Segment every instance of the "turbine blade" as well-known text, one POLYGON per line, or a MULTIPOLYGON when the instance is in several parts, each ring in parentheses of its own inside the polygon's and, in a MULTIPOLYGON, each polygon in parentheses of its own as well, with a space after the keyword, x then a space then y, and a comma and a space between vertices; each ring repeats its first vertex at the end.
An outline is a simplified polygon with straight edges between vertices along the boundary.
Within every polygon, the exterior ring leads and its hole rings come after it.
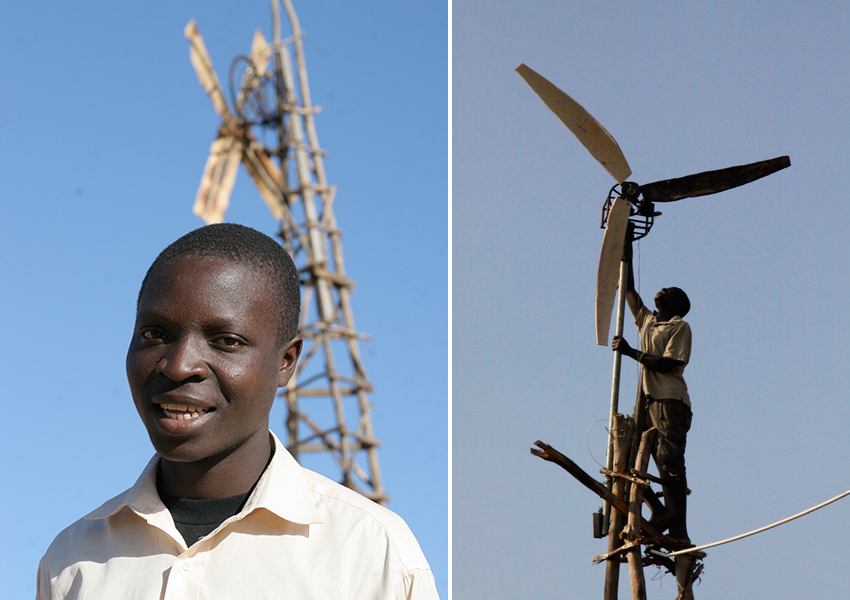
POLYGON ((640 186, 644 200, 652 202, 667 202, 689 197, 694 197, 713 194, 743 185, 766 176, 790 166, 790 159, 788 155, 749 164, 695 174, 679 178, 660 181, 640 186))
POLYGON ((260 83, 268 68, 272 51, 271 47, 265 39, 261 31, 256 29, 251 48, 250 57, 250 68, 247 68, 243 76, 239 93, 235 102, 235 109, 237 113, 241 114, 242 108, 247 100, 260 83))
POLYGON ((255 183, 261 196, 276 219, 281 220, 285 215, 285 211, 280 194, 285 193, 283 173, 271 158, 261 144, 248 134, 248 142, 243 153, 242 160, 244 167, 255 183))
POLYGON ((596 320, 596 340, 598 345, 607 346, 612 312, 614 306, 616 293, 619 283, 620 264, 623 258, 625 240, 630 212, 629 202, 620 197, 616 197, 609 211, 598 270, 595 310, 596 320))
POLYGON ((190 20, 184 30, 184 36, 190 41, 190 59, 200 83, 210 98, 216 111, 224 120, 229 122, 233 118, 229 111, 218 79, 213 67, 212 62, 196 24, 195 20, 190 20))
POLYGON ((230 135, 221 135, 212 143, 209 156, 205 166, 193 209, 193 213, 202 219, 208 224, 222 222, 229 203, 230 196, 233 188, 238 167, 242 158, 243 146, 236 138, 230 135))
POLYGON ((573 99, 546 79, 522 63, 515 69, 533 90, 578 139, 590 153, 612 176, 619 183, 623 183, 631 174, 631 170, 621 150, 614 139, 595 118, 573 99))
POLYGON ((272 51, 271 47, 265 39, 259 28, 255 33, 252 43, 250 58, 256 72, 259 76, 263 76, 267 70, 272 51))

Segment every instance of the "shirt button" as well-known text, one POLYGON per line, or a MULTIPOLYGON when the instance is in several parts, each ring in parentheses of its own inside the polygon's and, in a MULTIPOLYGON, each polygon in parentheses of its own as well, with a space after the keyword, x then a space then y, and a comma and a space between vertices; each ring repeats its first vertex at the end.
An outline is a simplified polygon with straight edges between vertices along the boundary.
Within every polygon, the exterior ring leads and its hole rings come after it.
POLYGON ((190 571, 192 567, 191 564, 192 563, 188 560, 187 560, 182 563, 182 569, 185 571, 190 571))

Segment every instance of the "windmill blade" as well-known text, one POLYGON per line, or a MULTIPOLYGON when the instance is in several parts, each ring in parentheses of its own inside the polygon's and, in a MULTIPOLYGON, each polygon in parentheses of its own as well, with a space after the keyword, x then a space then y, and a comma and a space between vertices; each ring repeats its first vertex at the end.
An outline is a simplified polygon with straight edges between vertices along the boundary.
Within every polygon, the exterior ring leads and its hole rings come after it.
POLYGON ((250 62, 250 68, 245 71, 241 85, 235 104, 235 109, 237 113, 241 113, 241 109, 246 101, 261 82, 267 71, 272 51, 271 47, 265 39, 261 31, 256 29, 252 44, 249 58, 250 62))
POLYGON ((255 31, 250 54, 250 58, 255 71, 259 76, 263 76, 267 70, 271 55, 271 47, 259 29, 255 31))
POLYGON ((276 219, 280 220, 285 216, 285 212, 281 197, 284 185, 283 173, 271 158, 261 144, 248 133, 246 137, 248 141, 242 156, 243 164, 256 185, 261 196, 276 219))
POLYGON ((210 152, 196 196, 193 213, 202 219, 208 224, 222 222, 228 206, 236 175, 243 153, 243 144, 232 135, 221 134, 211 145, 210 152))
POLYGON ((533 90, 578 139, 590 153, 612 176, 619 183, 623 183, 631 174, 631 170, 621 150, 614 139, 597 120, 573 99, 546 79, 522 63, 515 69, 533 90))
POLYGON ((660 181, 640 186, 644 200, 651 202, 668 202, 690 197, 694 197, 713 194, 743 185, 769 175, 775 172, 790 166, 790 159, 787 155, 775 158, 745 165, 736 166, 718 170, 704 172, 674 179, 660 181))
POLYGON ((231 121, 233 118, 229 110, 219 81, 213 67, 210 57, 194 20, 190 20, 184 30, 184 35, 190 42, 190 59, 200 83, 210 98, 217 113, 226 121, 231 121))
POLYGON ((618 196, 612 204, 608 216, 597 275, 596 306, 596 340, 598 345, 607 346, 608 342, 608 336, 616 292, 619 282, 620 264, 623 259, 624 247, 630 212, 630 204, 624 199, 618 196))

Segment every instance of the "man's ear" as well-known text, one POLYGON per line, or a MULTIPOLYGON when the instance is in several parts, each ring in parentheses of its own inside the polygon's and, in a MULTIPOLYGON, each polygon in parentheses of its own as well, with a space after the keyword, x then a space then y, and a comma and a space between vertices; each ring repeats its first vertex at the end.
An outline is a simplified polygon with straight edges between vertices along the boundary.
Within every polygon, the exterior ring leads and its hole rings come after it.
POLYGON ((278 387, 282 387, 286 386, 295 370, 303 345, 303 339, 300 334, 296 334, 296 336, 286 345, 282 351, 278 382, 278 387))

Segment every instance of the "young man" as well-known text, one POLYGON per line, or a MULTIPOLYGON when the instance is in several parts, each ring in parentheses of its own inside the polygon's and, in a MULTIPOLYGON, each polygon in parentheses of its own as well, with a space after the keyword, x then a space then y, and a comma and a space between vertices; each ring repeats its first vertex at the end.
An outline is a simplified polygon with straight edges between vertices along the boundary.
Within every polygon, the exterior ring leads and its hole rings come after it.
POLYGON ((269 429, 269 415, 277 390, 288 383, 300 355, 302 340, 297 331, 300 303, 300 282, 293 262, 280 245, 266 235, 236 224, 207 225, 186 235, 165 249, 151 266, 140 288, 135 326, 126 361, 128 379, 135 405, 157 452, 134 486, 58 534, 39 565, 38 599, 239 599, 290 598, 436 599, 437 595, 431 570, 411 532, 398 516, 344 487, 299 466, 269 429))
POLYGON ((686 522, 686 508, 687 490, 685 462, 686 439, 692 420, 691 404, 683 374, 690 357, 692 336, 690 326, 682 318, 689 312, 690 302, 684 291, 674 287, 661 289, 655 296, 655 312, 648 309, 635 289, 632 263, 631 234, 626 251, 629 272, 626 298, 639 330, 641 351, 634 349, 621 337, 614 337, 612 349, 641 363, 641 393, 647 409, 647 427, 657 427, 656 442, 652 452, 661 478, 667 481, 663 488, 666 508, 671 513, 670 536, 689 544, 686 522))

